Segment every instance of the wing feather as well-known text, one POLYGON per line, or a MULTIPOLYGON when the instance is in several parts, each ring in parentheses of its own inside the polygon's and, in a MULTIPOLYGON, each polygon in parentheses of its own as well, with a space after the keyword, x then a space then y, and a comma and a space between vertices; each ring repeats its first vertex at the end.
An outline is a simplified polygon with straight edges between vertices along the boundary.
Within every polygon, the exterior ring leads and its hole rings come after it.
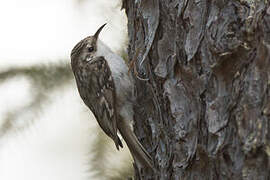
POLYGON ((114 141, 118 150, 119 146, 123 147, 122 143, 117 134, 117 121, 116 100, 116 94, 115 87, 110 68, 106 60, 101 56, 99 56, 90 61, 85 64, 81 70, 81 76, 83 75, 82 81, 87 81, 86 85, 81 88, 78 88, 81 96, 85 103, 91 110, 95 116, 100 126, 107 135, 111 137, 114 141))

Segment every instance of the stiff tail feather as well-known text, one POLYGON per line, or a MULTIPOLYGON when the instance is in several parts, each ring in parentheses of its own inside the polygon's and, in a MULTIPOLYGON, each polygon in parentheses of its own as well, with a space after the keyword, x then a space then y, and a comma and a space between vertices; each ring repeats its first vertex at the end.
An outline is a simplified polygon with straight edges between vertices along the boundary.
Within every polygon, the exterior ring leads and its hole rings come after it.
POLYGON ((155 170, 151 156, 149 154, 141 144, 138 140, 134 133, 129 126, 130 125, 125 125, 121 127, 123 128, 118 128, 128 147, 135 161, 138 161, 141 165, 146 166, 152 169, 153 170, 155 170))

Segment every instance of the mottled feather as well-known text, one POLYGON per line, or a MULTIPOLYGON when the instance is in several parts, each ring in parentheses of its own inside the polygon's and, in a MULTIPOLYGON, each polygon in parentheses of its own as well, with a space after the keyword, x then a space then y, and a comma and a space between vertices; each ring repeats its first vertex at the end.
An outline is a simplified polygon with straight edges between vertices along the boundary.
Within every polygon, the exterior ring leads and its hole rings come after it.
POLYGON ((113 80, 111 76, 111 71, 104 57, 100 56, 92 59, 91 61, 87 62, 77 70, 75 75, 78 85, 78 89, 81 97, 86 105, 90 108, 97 119, 104 119, 98 122, 100 126, 107 135, 113 139, 117 148, 123 147, 123 145, 117 134, 117 117, 115 101, 115 86, 113 80))
POLYGON ((128 74, 128 68, 127 66, 121 57, 111 51, 110 48, 103 43, 97 38, 102 29, 106 25, 102 25, 93 36, 89 36, 78 43, 73 49, 71 53, 71 65, 76 81, 79 93, 85 104, 88 106, 95 116, 97 121, 104 132, 115 142, 116 148, 123 147, 123 145, 117 134, 118 130, 126 143, 134 159, 138 164, 154 169, 151 157, 138 140, 133 131, 130 125, 133 120, 133 88, 134 90, 133 79, 128 74))

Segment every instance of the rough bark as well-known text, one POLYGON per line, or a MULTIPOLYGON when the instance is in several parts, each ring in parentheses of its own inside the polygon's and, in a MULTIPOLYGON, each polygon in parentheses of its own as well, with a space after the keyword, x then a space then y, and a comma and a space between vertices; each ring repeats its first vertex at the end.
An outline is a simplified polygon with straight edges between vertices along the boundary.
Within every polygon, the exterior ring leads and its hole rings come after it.
POLYGON ((128 51, 136 84, 135 131, 141 141, 151 154, 158 170, 155 174, 148 170, 140 170, 136 168, 135 179, 206 179, 263 179, 270 179, 270 21, 270 11, 269 2, 265 0, 244 0, 240 1, 232 0, 201 0, 124 0, 123 5, 128 17, 129 47, 128 51))

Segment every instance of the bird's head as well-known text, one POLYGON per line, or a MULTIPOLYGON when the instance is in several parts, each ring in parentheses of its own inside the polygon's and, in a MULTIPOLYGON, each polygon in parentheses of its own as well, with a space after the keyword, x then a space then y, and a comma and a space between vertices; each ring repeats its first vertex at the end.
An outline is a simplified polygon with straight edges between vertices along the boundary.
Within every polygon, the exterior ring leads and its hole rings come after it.
POLYGON ((76 45, 72 50, 71 55, 71 59, 72 63, 76 63, 73 61, 84 61, 88 62, 90 61, 96 56, 97 50, 98 46, 97 48, 98 37, 101 31, 104 27, 106 24, 106 23, 100 27, 93 36, 89 36, 82 40, 78 43, 76 45))

